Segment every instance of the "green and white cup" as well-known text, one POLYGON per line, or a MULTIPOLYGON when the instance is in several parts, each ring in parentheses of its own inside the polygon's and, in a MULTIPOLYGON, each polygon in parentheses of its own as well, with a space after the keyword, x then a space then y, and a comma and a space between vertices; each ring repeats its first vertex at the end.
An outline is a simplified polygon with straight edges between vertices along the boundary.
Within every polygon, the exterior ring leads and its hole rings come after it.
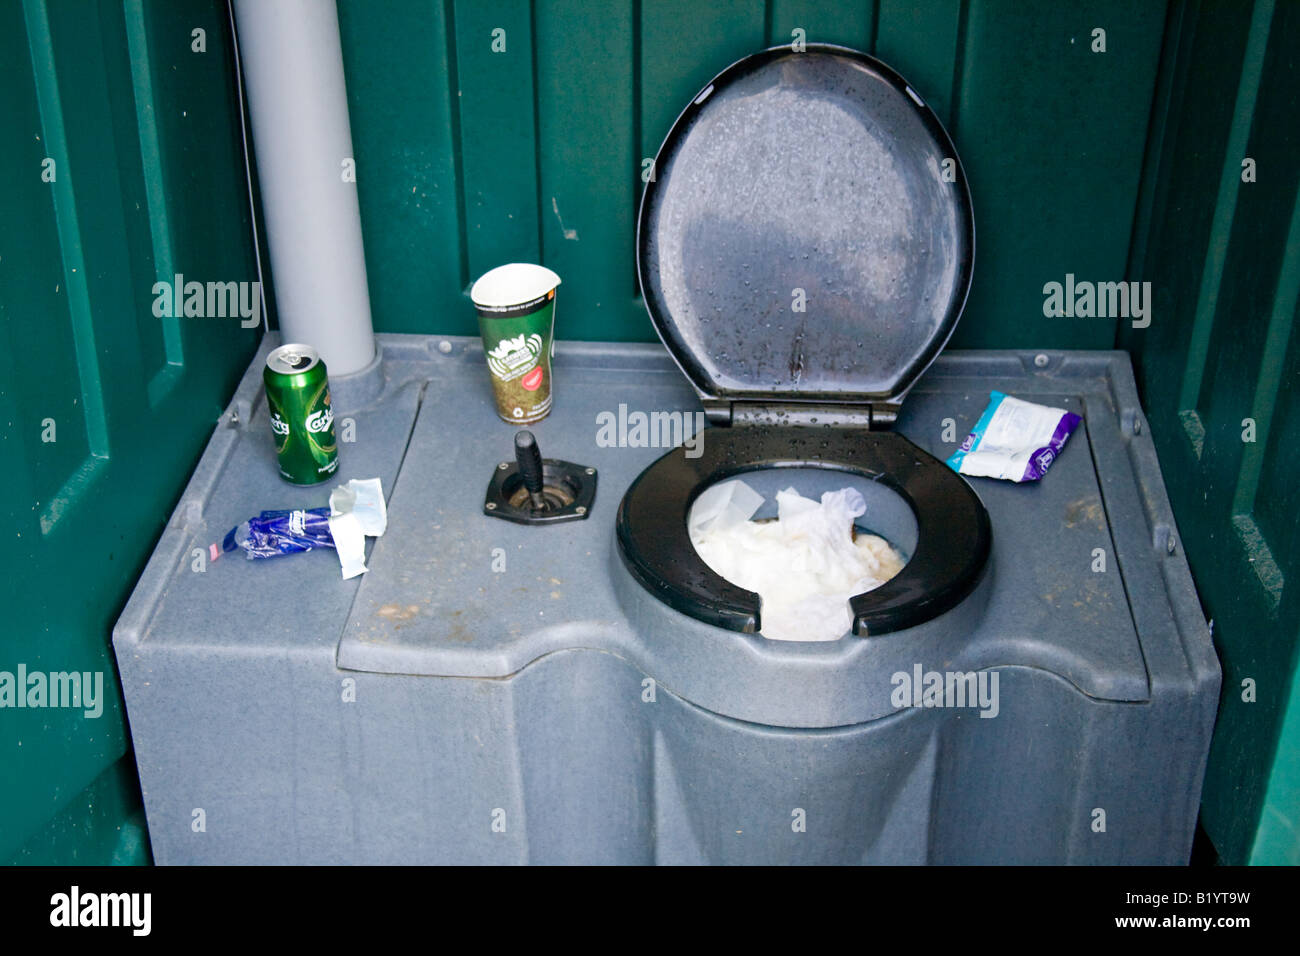
POLYGON ((551 362, 554 346, 554 314, 556 289, 562 280, 552 271, 537 264, 511 263, 494 268, 476 281, 469 292, 477 312, 482 340, 499 416, 507 422, 522 424, 539 421, 547 415, 552 404, 551 362))

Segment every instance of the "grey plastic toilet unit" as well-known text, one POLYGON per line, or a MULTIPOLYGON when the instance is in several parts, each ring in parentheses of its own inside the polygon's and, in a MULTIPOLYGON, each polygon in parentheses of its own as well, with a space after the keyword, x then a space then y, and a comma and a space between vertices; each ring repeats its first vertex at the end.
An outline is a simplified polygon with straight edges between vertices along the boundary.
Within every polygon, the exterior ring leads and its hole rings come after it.
POLYGON ((339 479, 380 476, 389 495, 390 529, 372 545, 365 577, 344 583, 327 551, 262 562, 226 558, 196 574, 194 553, 260 508, 319 506, 327 492, 287 487, 276 478, 259 375, 270 337, 239 388, 114 634, 155 853, 159 862, 883 862, 1185 862, 1190 849, 1220 678, 1123 353, 941 353, 965 302, 974 250, 970 202, 952 144, 920 97, 884 65, 855 52, 811 45, 806 53, 771 50, 724 70, 684 111, 664 145, 642 206, 638 246, 645 301, 667 347, 562 342, 556 357, 556 406, 535 431, 546 454, 598 468, 601 490, 587 519, 548 527, 512 524, 483 515, 483 490, 511 444, 496 419, 477 339, 382 336, 375 366, 334 384, 336 419, 354 418, 358 442, 342 449, 339 479), (768 496, 791 484, 807 496, 852 484, 869 502, 863 525, 888 537, 909 560, 897 579, 853 599, 854 632, 830 643, 786 643, 763 639, 758 597, 721 579, 700 562, 685 533, 688 508, 707 485, 737 475, 768 496), (978 493, 937 459, 956 447, 941 437, 947 419, 969 428, 995 388, 1080 413, 1085 421, 1041 484, 979 481, 978 493), (602 417, 636 410, 693 414, 702 407, 713 426, 691 448, 613 447, 597 438, 602 417), (936 678, 948 691, 981 687, 996 694, 981 701, 922 693, 936 678))

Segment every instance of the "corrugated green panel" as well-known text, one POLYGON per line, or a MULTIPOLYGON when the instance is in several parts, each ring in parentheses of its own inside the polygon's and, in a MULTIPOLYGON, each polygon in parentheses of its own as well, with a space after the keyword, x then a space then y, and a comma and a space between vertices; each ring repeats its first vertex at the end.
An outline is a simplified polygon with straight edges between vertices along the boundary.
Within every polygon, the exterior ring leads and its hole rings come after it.
POLYGON ((1092 282, 1124 279, 1165 16, 1162 4, 1107 0, 1071 5, 1019 3, 1012 0, 970 0, 960 57, 962 70, 951 130, 969 176, 976 214, 977 250, 974 279, 966 316, 954 335, 953 346, 1108 348, 1115 342, 1115 318, 1047 318, 1043 313, 1045 283, 1066 281, 1067 274, 1092 282), (1092 51, 1094 29, 1105 30, 1106 53, 1092 51))
POLYGON ((11 533, 0 540, 0 573, 23 592, 0 637, 0 669, 10 672, 89 672, 104 688, 98 717, 73 708, 6 709, 0 737, 0 860, 126 862, 145 858, 133 769, 109 639, 110 630, 238 376, 255 347, 259 331, 241 329, 238 319, 189 319, 169 327, 152 314, 153 288, 164 264, 201 281, 254 281, 257 275, 251 252, 227 9, 219 2, 50 4, 30 1, 0 5, 1 123, 0 175, 5 176, 6 223, 23 222, 0 237, 0 446, 11 495, 7 499, 11 533), (207 53, 190 52, 193 29, 206 30, 207 53), (41 178, 44 157, 55 160, 53 182, 41 178))
POLYGON ((1149 158, 1142 228, 1135 238, 1133 269, 1158 289, 1152 324, 1147 330, 1122 330, 1122 340, 1137 356, 1146 404, 1186 549, 1224 668, 1224 689, 1203 795, 1202 822, 1224 862, 1292 858, 1300 852, 1294 829, 1298 810, 1288 789, 1285 755, 1300 747, 1300 738, 1278 738, 1295 674, 1300 597, 1286 585, 1300 574, 1300 490, 1294 480, 1294 450, 1300 438, 1300 337, 1293 334, 1300 291, 1300 173, 1294 160, 1300 141, 1296 120, 1299 79, 1293 50, 1300 39, 1300 6, 1263 1, 1250 6, 1193 3, 1171 20, 1166 76, 1169 96, 1157 153, 1149 158), (1242 181, 1242 160, 1255 160, 1256 182, 1242 181))
POLYGON ((1198 288, 1196 310, 1191 328, 1180 398, 1181 409, 1198 411, 1206 382, 1205 376, 1228 248, 1227 238, 1232 229, 1241 185, 1241 170, 1232 159, 1246 155, 1248 138, 1259 93, 1272 10, 1272 3, 1257 3, 1251 16, 1244 56, 1234 85, 1223 84, 1218 94, 1225 97, 1236 87, 1232 120, 1227 130, 1226 157, 1214 193, 1214 218, 1211 225, 1212 239, 1206 250, 1198 288))
POLYGON ((768 45, 789 43, 797 26, 808 38, 872 50, 904 74, 950 124, 972 180, 979 234, 975 289, 954 343, 963 346, 1110 347, 1117 327, 1113 319, 1044 319, 1042 285, 1068 273, 1096 281, 1123 279, 1165 17, 1164 4, 1098 0, 1069 5, 1026 4, 1000 0, 944 0, 918 5, 892 0, 833 3, 823 0, 613 1, 602 4, 508 0, 494 3, 394 1, 379 11, 351 0, 339 0, 372 300, 380 331, 473 332, 477 326, 465 292, 469 282, 497 263, 538 256, 565 280, 557 326, 561 338, 654 340, 636 289, 633 236, 642 162, 654 155, 680 109, 718 70, 768 45), (1107 53, 1091 53, 1093 27, 1107 30, 1107 53), (493 53, 491 30, 504 29, 506 52, 493 53))
POLYGON ((1264 183, 1242 184, 1227 263, 1227 273, 1238 278, 1221 297, 1215 348, 1227 353, 1230 339, 1239 342, 1247 338, 1242 327, 1248 324, 1260 348, 1251 356, 1242 356, 1243 366, 1254 360, 1255 377, 1251 388, 1233 396, 1221 414, 1232 428, 1224 437, 1240 438, 1241 419, 1248 416, 1256 422, 1256 442, 1235 444, 1241 454, 1233 514, 1252 513, 1260 529, 1276 551, 1292 560, 1291 568, 1300 573, 1300 488, 1295 481, 1296 466, 1292 453, 1300 434, 1300 401, 1292 391, 1300 381, 1300 337, 1295 330, 1300 289, 1300 163, 1295 162, 1300 139, 1297 118, 1300 113, 1300 65, 1295 56, 1294 38, 1300 37, 1300 6, 1284 2, 1276 10, 1246 152, 1264 174, 1264 183))
POLYGON ((1274 45, 1280 37, 1300 38, 1300 17, 1279 10, 1249 152, 1272 173, 1268 189, 1244 184, 1228 254, 1215 331, 1212 393, 1205 402, 1207 431, 1202 467, 1207 486, 1230 478, 1225 472, 1235 465, 1230 523, 1238 539, 1217 554, 1238 564, 1241 593, 1220 596, 1226 609, 1218 639, 1229 680, 1209 765, 1215 786, 1204 802, 1207 826, 1221 834, 1237 860, 1254 847, 1251 859, 1300 860, 1300 803, 1295 798, 1295 753, 1300 750, 1300 732, 1296 728, 1300 699, 1294 692, 1300 619, 1300 494, 1294 457, 1300 434, 1300 335, 1295 334, 1300 292, 1300 202, 1295 165, 1286 161, 1300 145, 1295 125, 1280 125, 1274 107, 1289 99, 1289 115, 1295 116, 1297 80, 1294 57, 1274 45), (1260 345, 1254 355, 1244 355, 1219 332, 1225 328, 1260 345), (1256 684, 1256 702, 1243 701, 1240 687, 1247 678, 1256 684), (1254 423, 1255 442, 1242 442, 1245 419, 1254 423), (1292 200, 1289 226, 1280 199, 1289 189, 1292 200), (1240 354, 1240 366, 1223 365, 1224 355, 1240 354), (1255 376, 1252 383, 1241 382, 1242 370, 1255 376))
POLYGON ((1168 38, 1167 47, 1177 45, 1177 56, 1170 65, 1168 116, 1156 127, 1163 130, 1163 148, 1149 160, 1146 181, 1149 220, 1134 241, 1133 276, 1152 281, 1155 300, 1152 325, 1143 331, 1121 328, 1121 342, 1142 359, 1137 368, 1148 412, 1156 422, 1177 422, 1190 330, 1196 311, 1205 252, 1210 247, 1217 195, 1223 177, 1225 138, 1233 121, 1237 73, 1242 61, 1251 19, 1234 5, 1212 4, 1186 15, 1179 30, 1168 38), (1206 64, 1217 64, 1217 70, 1206 69, 1206 64))
POLYGON ((456 11, 455 32, 457 99, 461 135, 468 262, 471 280, 506 261, 536 262, 539 255, 537 150, 531 12, 529 0, 513 0, 489 5, 461 4, 456 11))
POLYGON ((960 67, 961 48, 960 41, 966 5, 960 0, 936 0, 922 5, 908 0, 881 0, 875 39, 875 54, 900 72, 946 124, 951 122, 951 105, 955 77, 960 67))
POLYGON ((634 23, 631 4, 589 4, 576 0, 539 4, 536 10, 538 128, 540 148, 541 191, 539 199, 543 260, 564 279, 556 306, 557 336, 575 339, 612 339, 645 338, 651 333, 643 311, 634 304, 633 244, 636 188, 639 166, 634 137, 634 23))
POLYGON ((721 0, 704 4, 693 0, 641 3, 639 96, 642 154, 648 158, 655 154, 679 113, 715 74, 734 61, 767 46, 766 10, 763 3, 752 0, 721 0))
POLYGON ((449 34, 449 13, 442 2, 400 2, 378 8, 357 0, 341 0, 338 6, 368 274, 373 320, 379 331, 467 334, 477 329, 473 314, 462 294, 469 282, 460 176, 461 165, 454 90, 450 82, 454 45, 449 34))
MULTIPOLYGON (((1271 334, 1266 342, 1261 371, 1263 386, 1253 397, 1249 414, 1256 422, 1257 441, 1243 447, 1242 475, 1237 491, 1249 495, 1234 508, 1234 513, 1245 513, 1247 503, 1274 552, 1288 557, 1292 582, 1300 570, 1300 519, 1300 486, 1296 481, 1295 449, 1300 448, 1300 402, 1293 391, 1300 385, 1300 336, 1295 332, 1300 319, 1297 309, 1296 287, 1300 274, 1300 200, 1292 214, 1292 226, 1285 244, 1287 255, 1279 274, 1287 280, 1263 315, 1269 316, 1271 334)), ((1267 590, 1281 592, 1281 582, 1270 582, 1267 590)), ((1277 593, 1279 611, 1284 593, 1277 593)))
POLYGON ((874 40, 874 23, 876 16, 876 4, 870 0, 846 3, 841 0, 772 0, 770 6, 768 45, 792 44, 795 39, 793 31, 797 28, 804 30, 804 39, 808 42, 829 42, 864 51, 871 51, 874 40))

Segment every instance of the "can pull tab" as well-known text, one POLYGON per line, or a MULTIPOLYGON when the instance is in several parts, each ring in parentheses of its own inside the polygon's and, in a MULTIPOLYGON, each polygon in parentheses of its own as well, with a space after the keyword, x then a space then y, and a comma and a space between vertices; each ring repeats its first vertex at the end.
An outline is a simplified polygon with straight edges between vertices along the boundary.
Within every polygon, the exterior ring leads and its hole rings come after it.
POLYGON ((583 519, 589 516, 595 497, 597 474, 595 469, 565 461, 542 458, 535 436, 529 430, 519 430, 514 437, 515 462, 500 462, 495 470, 486 493, 484 514, 524 524, 541 524, 583 519))

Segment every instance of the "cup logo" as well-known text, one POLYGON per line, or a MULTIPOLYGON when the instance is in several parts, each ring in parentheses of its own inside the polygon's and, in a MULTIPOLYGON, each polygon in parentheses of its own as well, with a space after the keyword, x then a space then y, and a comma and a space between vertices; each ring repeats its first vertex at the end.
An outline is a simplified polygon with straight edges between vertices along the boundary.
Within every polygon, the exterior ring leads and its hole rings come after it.
MULTIPOLYGON (((492 374, 502 381, 509 382, 528 374, 536 367, 543 350, 543 340, 541 334, 533 333, 526 335, 522 334, 501 341, 487 353, 487 361, 492 374)), ((528 390, 534 390, 541 381, 539 375, 537 383, 528 390)))

